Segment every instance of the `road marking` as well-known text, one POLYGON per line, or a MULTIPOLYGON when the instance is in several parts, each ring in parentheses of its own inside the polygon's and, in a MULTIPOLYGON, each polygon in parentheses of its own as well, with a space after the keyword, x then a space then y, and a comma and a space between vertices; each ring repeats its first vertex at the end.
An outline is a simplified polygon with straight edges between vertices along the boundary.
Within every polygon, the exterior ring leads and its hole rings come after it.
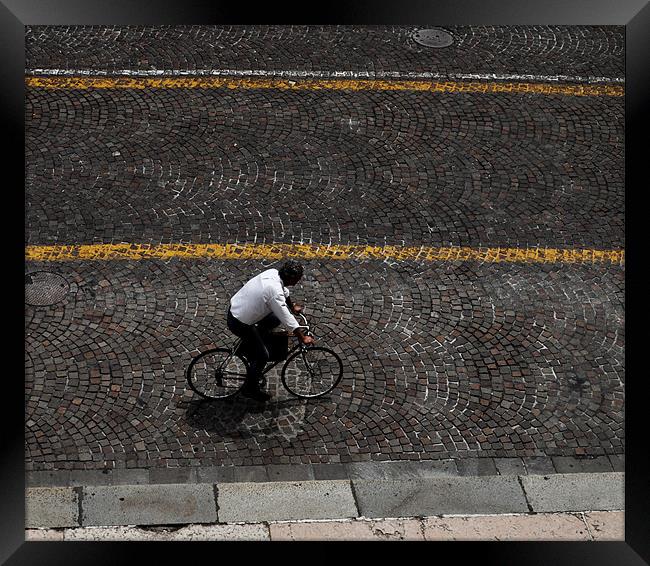
POLYGON ((582 96, 624 96, 624 87, 620 85, 528 83, 524 82, 479 82, 391 80, 341 79, 312 79, 298 80, 271 78, 189 77, 166 77, 160 78, 138 77, 106 77, 26 76, 25 81, 27 87, 34 88, 57 89, 168 89, 176 88, 191 89, 215 89, 219 88, 236 89, 320 90, 335 90, 358 91, 368 90, 385 91, 411 91, 445 93, 504 93, 582 96))
POLYGON ((303 79, 308 78, 331 79, 341 78, 362 79, 395 79, 459 81, 476 80, 499 80, 533 82, 611 83, 625 83, 625 77, 612 77, 556 75, 515 74, 493 73, 446 73, 424 72, 374 71, 339 71, 287 70, 249 70, 227 69, 197 69, 193 70, 177 69, 124 69, 120 70, 104 69, 31 69, 26 72, 30 75, 79 76, 111 76, 154 77, 197 76, 250 77, 278 77, 303 79))
POLYGON ((187 259, 209 258, 224 260, 264 259, 273 260, 292 258, 307 260, 317 259, 328 260, 352 260, 356 259, 410 261, 473 261, 489 263, 579 263, 592 264, 597 263, 624 264, 624 250, 529 248, 513 248, 501 247, 481 248, 459 247, 429 247, 293 244, 168 244, 155 245, 123 243, 114 244, 31 246, 26 247, 26 261, 123 260, 170 259, 174 258, 187 259))

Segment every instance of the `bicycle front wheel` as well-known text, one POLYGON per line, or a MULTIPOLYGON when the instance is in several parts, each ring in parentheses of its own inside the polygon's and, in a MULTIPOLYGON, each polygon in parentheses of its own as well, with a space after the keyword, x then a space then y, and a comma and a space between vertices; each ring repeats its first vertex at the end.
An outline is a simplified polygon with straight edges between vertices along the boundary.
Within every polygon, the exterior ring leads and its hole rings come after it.
POLYGON ((244 359, 232 353, 232 350, 224 348, 216 348, 204 352, 192 360, 187 370, 187 380, 190 387, 194 392, 207 399, 222 399, 233 396, 243 387, 247 374, 247 364, 244 359))
POLYGON ((343 366, 341 359, 335 352, 327 348, 315 346, 316 347, 302 348, 288 358, 281 372, 281 379, 284 386, 291 394, 301 398, 315 398, 327 394, 335 388, 342 378, 343 366))

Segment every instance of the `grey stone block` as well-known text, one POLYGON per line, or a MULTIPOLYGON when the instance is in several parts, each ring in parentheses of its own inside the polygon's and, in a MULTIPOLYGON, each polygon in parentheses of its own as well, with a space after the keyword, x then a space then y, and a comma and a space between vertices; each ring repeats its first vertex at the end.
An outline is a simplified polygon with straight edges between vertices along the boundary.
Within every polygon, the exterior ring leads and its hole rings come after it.
POLYGON ((461 513, 505 513, 528 512, 526 501, 517 477, 490 476, 484 477, 458 477, 417 478, 398 480, 352 480, 354 492, 361 515, 367 517, 406 517, 461 513))
POLYGON ((599 456, 594 458, 557 457, 552 458, 555 468, 558 473, 608 472, 613 472, 612 464, 607 456, 599 456))
POLYGON ((594 511, 624 510, 624 474, 619 472, 609 473, 584 473, 556 474, 544 476, 525 476, 521 478, 528 500, 535 512, 594 511))
POLYGON ((499 474, 502 475, 522 475, 526 473, 526 468, 523 461, 519 458, 495 458, 494 463, 499 474))
POLYGON ((268 479, 271 481, 292 481, 311 480, 315 479, 313 469, 308 465, 266 465, 268 479))
POLYGON ((211 484, 163 484, 159 485, 107 486, 87 487, 83 491, 81 525, 88 526, 139 525, 196 523, 217 522, 217 515, 214 488, 211 484))
POLYGON ((70 471, 66 470, 61 471, 32 471, 26 473, 26 487, 69 487, 70 471))
POLYGON ((609 459, 612 465, 613 472, 625 472, 625 459, 624 455, 620 454, 621 455, 609 455, 609 459))
POLYGON ((348 472, 345 464, 322 464, 318 463, 312 465, 315 480, 343 480, 348 479, 348 472))
POLYGON ((120 542, 130 541, 139 542, 211 541, 247 541, 270 540, 268 525, 262 524, 219 524, 201 525, 193 524, 188 526, 154 529, 146 527, 126 526, 98 527, 89 528, 69 529, 61 533, 63 540, 70 541, 109 542, 113 541, 120 542))
POLYGON ((418 462, 392 462, 370 463, 350 463, 345 465, 350 479, 394 479, 417 478, 435 477, 443 475, 457 475, 458 471, 454 460, 446 460, 442 461, 418 462))
POLYGON ((195 467, 180 467, 178 468, 151 468, 149 471, 149 484, 166 484, 197 483, 197 472, 195 467))
POLYGON ((101 470, 71 470, 69 476, 68 485, 71 486, 105 485, 111 485, 112 481, 112 476, 109 471, 105 472, 101 470))
POLYGON ((35 487, 26 489, 25 496, 25 528, 39 528, 72 527, 79 526, 79 500, 77 490, 69 487, 35 487))
POLYGON ((468 458, 464 459, 459 459, 457 463, 459 474, 463 476, 482 476, 497 475, 498 473, 496 466, 492 458, 468 458))
POLYGON ((269 480, 268 474, 266 466, 236 466, 233 471, 233 481, 238 482, 268 482, 269 480))
POLYGON ((112 485, 144 485, 149 484, 149 470, 138 468, 136 469, 115 469, 112 473, 112 485))
POLYGON ((551 474, 556 472, 552 459, 550 457, 540 456, 536 456, 532 457, 524 457, 523 459, 527 474, 539 475, 551 474))
POLYGON ((447 460, 436 460, 422 463, 429 469, 430 473, 425 475, 425 477, 433 476, 438 475, 442 473, 452 475, 459 475, 458 463, 458 459, 451 459, 447 460))
POLYGON ((235 468, 231 466, 226 467, 224 466, 208 466, 197 468, 197 483, 213 483, 230 482, 235 481, 235 468))
POLYGON ((326 481, 273 482, 263 483, 255 482, 222 484, 218 486, 219 518, 221 522, 254 522, 292 520, 349 518, 358 515, 349 481, 343 480, 326 481))

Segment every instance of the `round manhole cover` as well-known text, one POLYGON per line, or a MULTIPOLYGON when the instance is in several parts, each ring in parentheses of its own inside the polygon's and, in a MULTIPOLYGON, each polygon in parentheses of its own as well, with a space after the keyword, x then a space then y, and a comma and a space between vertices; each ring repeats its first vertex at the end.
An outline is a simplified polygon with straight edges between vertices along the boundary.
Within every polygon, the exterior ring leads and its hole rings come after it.
POLYGON ((450 46, 453 42, 453 36, 448 32, 440 28, 432 28, 428 29, 423 29, 415 31, 412 36, 415 42, 428 47, 440 48, 450 46))
POLYGON ((57 274, 49 272, 42 271, 38 272, 29 273, 25 275, 25 303, 32 306, 43 306, 52 305, 60 301, 65 297, 69 290, 69 285, 63 277, 57 274))

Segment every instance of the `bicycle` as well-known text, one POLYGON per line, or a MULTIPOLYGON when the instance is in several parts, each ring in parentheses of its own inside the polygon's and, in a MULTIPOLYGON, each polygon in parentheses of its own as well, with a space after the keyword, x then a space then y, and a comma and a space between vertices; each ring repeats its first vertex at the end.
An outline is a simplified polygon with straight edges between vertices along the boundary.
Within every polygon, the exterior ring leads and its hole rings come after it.
MULTIPOLYGON (((341 359, 332 349, 320 346, 306 346, 299 342, 278 359, 271 359, 262 372, 260 388, 266 384, 265 375, 282 361, 285 362, 281 370, 281 381, 285 389, 294 396, 305 399, 322 397, 333 390, 342 379, 343 367, 341 359)), ((186 375, 189 386, 196 393, 205 399, 224 399, 234 396, 243 386, 247 376, 248 362, 244 353, 240 351, 243 340, 237 337, 230 348, 214 348, 201 353, 190 362, 186 375)), ((297 313, 303 320, 305 324, 300 326, 306 336, 314 336, 305 316, 301 313, 297 313)), ((284 333, 287 339, 291 335, 284 333)))

